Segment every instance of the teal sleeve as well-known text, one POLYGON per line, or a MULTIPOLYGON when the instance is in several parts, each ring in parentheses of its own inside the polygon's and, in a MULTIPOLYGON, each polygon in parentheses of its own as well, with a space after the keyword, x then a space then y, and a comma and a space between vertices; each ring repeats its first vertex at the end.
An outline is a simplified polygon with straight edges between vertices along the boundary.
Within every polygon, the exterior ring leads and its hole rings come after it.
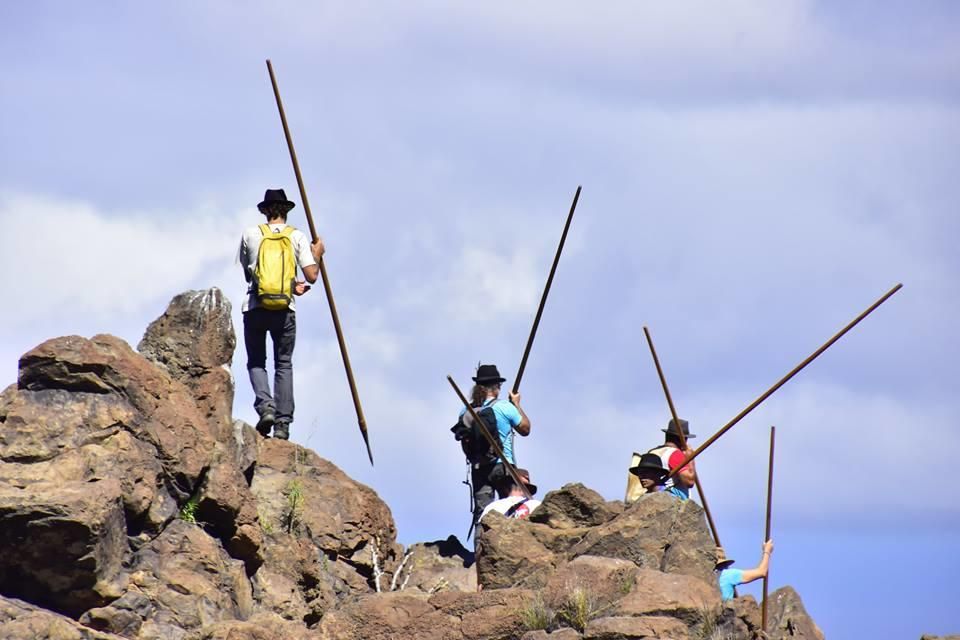
POLYGON ((495 408, 506 420, 512 427, 516 427, 520 424, 522 417, 518 409, 510 401, 501 401, 496 404, 495 408))
POLYGON ((738 585, 743 583, 743 570, 732 568, 721 570, 718 580, 719 587, 721 592, 721 596, 723 600, 731 600, 734 596, 734 588, 738 585))

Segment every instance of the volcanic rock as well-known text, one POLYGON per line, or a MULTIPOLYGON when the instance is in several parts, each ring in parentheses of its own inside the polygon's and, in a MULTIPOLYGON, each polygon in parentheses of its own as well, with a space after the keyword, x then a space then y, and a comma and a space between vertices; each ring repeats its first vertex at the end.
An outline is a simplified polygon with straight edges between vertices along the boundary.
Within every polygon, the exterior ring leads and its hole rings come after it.
POLYGON ((473 592, 477 591, 477 580, 474 562, 474 553, 466 549, 455 536, 451 535, 445 540, 414 544, 406 552, 409 556, 398 579, 399 584, 407 589, 414 589, 429 593, 447 590, 473 592))
POLYGON ((122 588, 120 577, 121 564, 127 548, 120 485, 115 479, 100 482, 34 483, 23 489, 0 484, 0 587, 0 591, 72 616, 78 615, 87 608, 103 604, 118 595, 118 589, 122 588))
POLYGON ((232 424, 232 408, 234 393, 234 384, 229 368, 236 344, 236 338, 231 319, 231 304, 216 287, 206 290, 185 292, 175 297, 162 315, 150 324, 137 348, 142 355, 169 373, 172 378, 181 382, 191 391, 201 412, 210 422, 218 441, 225 442, 232 424))
POLYGON ((67 617, 17 599, 0 596, 0 628, 4 640, 124 640, 122 636, 102 632, 86 627, 67 617))

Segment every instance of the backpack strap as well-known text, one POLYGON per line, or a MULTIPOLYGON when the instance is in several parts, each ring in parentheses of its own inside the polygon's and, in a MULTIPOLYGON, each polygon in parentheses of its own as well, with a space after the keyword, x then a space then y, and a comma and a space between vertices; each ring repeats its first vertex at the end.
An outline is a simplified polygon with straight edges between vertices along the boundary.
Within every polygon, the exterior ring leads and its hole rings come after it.
POLYGON ((530 499, 524 497, 522 500, 513 505, 504 513, 505 517, 511 518, 519 509, 523 505, 530 499))

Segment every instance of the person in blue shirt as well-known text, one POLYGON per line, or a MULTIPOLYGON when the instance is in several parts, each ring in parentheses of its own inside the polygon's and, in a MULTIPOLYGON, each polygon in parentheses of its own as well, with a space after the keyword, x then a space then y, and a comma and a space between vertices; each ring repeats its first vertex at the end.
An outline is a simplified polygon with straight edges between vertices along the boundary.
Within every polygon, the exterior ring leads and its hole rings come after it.
MULTIPOLYGON (((507 461, 516 466, 514 454, 514 432, 526 437, 530 433, 531 423, 521 407, 519 393, 509 393, 509 400, 499 399, 502 383, 506 381, 500 374, 495 364, 486 364, 478 367, 471 393, 471 404, 482 419, 490 421, 491 429, 494 422, 500 446, 507 461)), ((460 436, 470 467, 473 496, 473 514, 475 525, 485 507, 495 500, 495 487, 502 486, 507 475, 501 459, 491 452, 480 455, 471 455, 466 442, 462 440, 463 431, 460 436)), ((463 408, 460 413, 460 418, 455 430, 462 425, 465 430, 472 426, 472 418, 463 408)))
POLYGON ((773 540, 767 540, 763 545, 762 557, 758 566, 752 569, 745 570, 733 568, 734 560, 726 558, 723 548, 717 546, 715 570, 718 575, 718 582, 723 602, 734 598, 736 586, 754 581, 768 576, 769 560, 773 550, 773 540))

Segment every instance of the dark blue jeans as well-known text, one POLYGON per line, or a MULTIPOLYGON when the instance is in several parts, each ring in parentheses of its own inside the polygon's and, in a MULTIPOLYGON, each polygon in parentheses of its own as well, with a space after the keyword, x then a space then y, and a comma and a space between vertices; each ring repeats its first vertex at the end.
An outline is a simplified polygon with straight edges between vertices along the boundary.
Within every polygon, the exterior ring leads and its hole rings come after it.
POLYGON ((254 407, 259 415, 271 410, 275 415, 276 422, 293 422, 294 406, 292 360, 296 335, 296 313, 288 310, 274 311, 255 308, 243 313, 244 337, 247 354, 247 368, 255 396, 254 407), (269 332, 272 344, 275 369, 274 376, 274 392, 272 396, 266 366, 266 337, 269 332))

